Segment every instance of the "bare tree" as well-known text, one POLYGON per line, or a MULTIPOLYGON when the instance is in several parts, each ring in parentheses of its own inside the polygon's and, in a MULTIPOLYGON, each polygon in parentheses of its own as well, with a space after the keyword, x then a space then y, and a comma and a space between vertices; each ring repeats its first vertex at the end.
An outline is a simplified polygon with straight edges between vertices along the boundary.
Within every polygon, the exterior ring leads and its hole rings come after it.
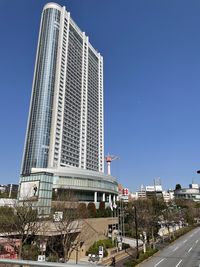
POLYGON ((127 220, 127 225, 128 229, 132 229, 131 230, 135 228, 135 222, 133 208, 134 205, 137 209, 137 220, 139 233, 142 234, 144 230, 145 231, 147 235, 147 239, 152 241, 153 247, 155 246, 155 235, 157 234, 158 230, 158 223, 159 217, 162 213, 163 209, 167 208, 166 207, 165 203, 161 200, 157 200, 153 198, 154 199, 140 199, 129 203, 127 213, 128 213, 127 220))
POLYGON ((10 245, 15 249, 18 254, 20 260, 23 256, 23 248, 24 246, 27 242, 29 238, 34 238, 38 231, 40 227, 40 224, 37 213, 37 210, 33 208, 31 203, 29 202, 24 202, 26 201, 15 204, 12 208, 5 207, 1 207, 0 210, 0 230, 8 240, 10 245), (21 239, 20 240, 20 244, 16 247, 16 242, 14 241, 13 237, 21 239))
POLYGON ((86 226, 84 223, 83 218, 85 218, 85 212, 80 212, 80 206, 77 200, 73 196, 70 191, 68 196, 65 192, 65 197, 58 197, 63 201, 58 200, 53 203, 53 213, 52 215, 53 227, 57 233, 56 237, 49 239, 48 243, 48 247, 50 251, 57 255, 57 258, 63 258, 63 261, 68 261, 71 255, 74 250, 78 252, 78 248, 79 249, 83 242, 81 232, 85 231, 86 233, 88 232, 84 230, 86 226))

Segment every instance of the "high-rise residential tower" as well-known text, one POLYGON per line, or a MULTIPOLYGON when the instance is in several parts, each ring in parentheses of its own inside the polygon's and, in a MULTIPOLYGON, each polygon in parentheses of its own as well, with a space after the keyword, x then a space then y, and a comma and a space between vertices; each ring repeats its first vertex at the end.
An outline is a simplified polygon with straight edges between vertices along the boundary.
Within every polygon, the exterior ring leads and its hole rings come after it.
POLYGON ((22 170, 22 174, 27 174, 31 172, 31 168, 41 168, 65 166, 69 165, 86 169, 103 172, 104 137, 103 134, 103 57, 92 46, 89 42, 89 38, 77 26, 71 18, 69 13, 63 8, 57 5, 49 3, 43 10, 40 29, 33 84, 29 118, 22 170))
MULTIPOLYGON (((96 185, 97 190, 89 186, 89 191, 95 191, 94 202, 98 197, 96 191, 99 191, 103 194, 104 189, 102 184, 112 184, 113 188, 107 189, 113 191, 114 195, 117 193, 116 187, 117 183, 113 177, 104 175, 104 149, 103 94, 103 58, 91 45, 87 36, 79 28, 72 19, 69 12, 64 8, 54 3, 48 3, 43 10, 41 20, 36 58, 29 115, 21 173, 21 183, 26 183, 21 186, 22 195, 27 194, 28 187, 37 185, 39 187, 39 183, 33 183, 39 180, 41 184, 41 178, 37 178, 37 173, 48 173, 52 178, 53 187, 59 184, 59 177, 65 177, 61 184, 73 188, 69 181, 72 177, 75 180, 82 179, 80 183, 92 178, 96 181, 101 181, 101 185, 96 185)), ((84 196, 80 197, 80 188, 79 190, 78 197, 84 201, 84 196)), ((37 194, 39 194, 39 188, 37 189, 37 194)))

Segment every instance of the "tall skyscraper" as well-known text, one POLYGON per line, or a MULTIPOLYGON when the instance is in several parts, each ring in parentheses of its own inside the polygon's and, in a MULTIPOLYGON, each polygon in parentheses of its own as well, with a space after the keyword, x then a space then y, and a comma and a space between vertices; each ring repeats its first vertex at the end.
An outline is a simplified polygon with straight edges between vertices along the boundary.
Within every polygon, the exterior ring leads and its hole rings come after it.
POLYGON ((38 207, 39 212, 48 215, 51 209, 52 196, 58 195, 65 190, 71 190, 78 201, 93 202, 97 203, 101 201, 109 202, 114 201, 117 194, 117 183, 114 177, 104 174, 104 148, 103 93, 103 58, 91 45, 87 36, 79 28, 72 19, 66 9, 54 3, 47 3, 44 8, 42 13, 36 58, 29 115, 26 136, 19 188, 19 201, 26 199, 33 202, 34 206, 38 207))
POLYGON ((53 3, 46 5, 42 13, 34 75, 29 118, 25 146, 22 170, 22 174, 27 174, 31 172, 31 168, 64 167, 69 165, 85 169, 103 172, 104 168, 103 159, 104 152, 103 115, 103 58, 91 45, 87 36, 78 27, 74 22, 65 8, 53 3))

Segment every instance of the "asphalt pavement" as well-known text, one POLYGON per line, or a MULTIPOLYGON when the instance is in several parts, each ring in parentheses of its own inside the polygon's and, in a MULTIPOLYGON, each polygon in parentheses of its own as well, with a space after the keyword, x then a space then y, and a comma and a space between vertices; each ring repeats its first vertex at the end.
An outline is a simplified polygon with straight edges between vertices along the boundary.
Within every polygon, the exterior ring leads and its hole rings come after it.
POLYGON ((143 267, 200 267, 200 227, 198 227, 181 237, 165 248, 161 251, 155 254, 150 259, 145 262, 138 265, 138 266, 143 267))

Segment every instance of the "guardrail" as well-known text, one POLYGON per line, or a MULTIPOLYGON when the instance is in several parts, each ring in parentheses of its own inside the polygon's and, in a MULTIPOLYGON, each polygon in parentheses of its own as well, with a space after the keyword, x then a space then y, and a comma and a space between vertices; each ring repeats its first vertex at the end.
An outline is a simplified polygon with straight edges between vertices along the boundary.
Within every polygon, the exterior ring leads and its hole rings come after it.
MULTIPOLYGON (((41 267, 39 266, 48 267, 46 266, 53 267, 62 267, 66 266, 75 267, 79 266, 80 267, 85 267, 88 265, 82 264, 65 263, 47 262, 42 262, 34 261, 24 260, 6 259, 0 259, 0 265, 3 264, 23 266, 30 266, 41 267)), ((97 266, 101 266, 103 265, 99 265, 97 266)))

